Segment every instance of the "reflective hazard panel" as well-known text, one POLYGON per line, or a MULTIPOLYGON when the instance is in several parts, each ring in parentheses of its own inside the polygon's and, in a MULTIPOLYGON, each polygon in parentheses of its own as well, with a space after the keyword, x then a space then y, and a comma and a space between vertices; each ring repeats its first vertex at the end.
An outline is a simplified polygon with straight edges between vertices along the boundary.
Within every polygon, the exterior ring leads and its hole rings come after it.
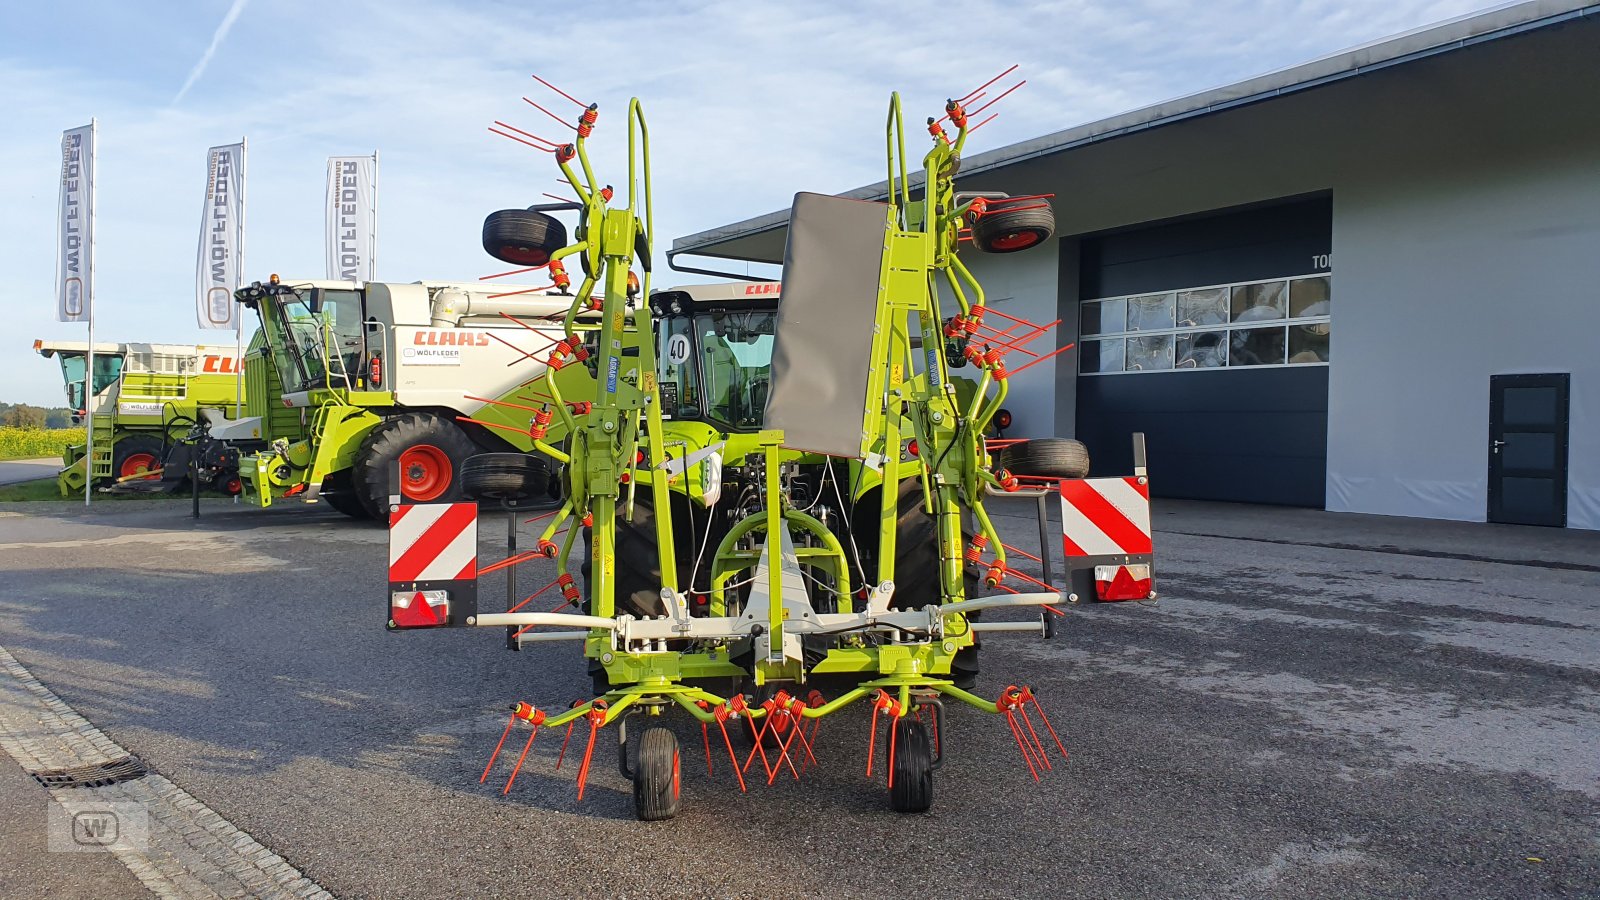
POLYGON ((400 504, 391 510, 389 537, 389 583, 390 593, 388 627, 392 629, 461 625, 476 613, 477 543, 478 506, 472 502, 441 504, 400 504))

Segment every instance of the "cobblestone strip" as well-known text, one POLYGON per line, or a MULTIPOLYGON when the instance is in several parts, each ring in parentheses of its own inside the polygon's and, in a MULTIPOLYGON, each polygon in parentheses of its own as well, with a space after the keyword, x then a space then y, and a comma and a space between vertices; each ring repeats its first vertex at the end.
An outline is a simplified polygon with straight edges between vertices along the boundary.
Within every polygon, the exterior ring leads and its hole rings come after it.
MULTIPOLYGON (((51 788, 51 795, 70 815, 98 802, 140 803, 149 815, 149 842, 143 851, 115 849, 111 852, 148 888, 159 897, 186 898, 249 897, 309 899, 332 898, 326 890, 165 777, 153 772, 140 778, 101 787, 51 788)), ((66 704, 22 666, 7 650, 0 646, 0 746, 29 773, 106 762, 129 754, 66 704)))

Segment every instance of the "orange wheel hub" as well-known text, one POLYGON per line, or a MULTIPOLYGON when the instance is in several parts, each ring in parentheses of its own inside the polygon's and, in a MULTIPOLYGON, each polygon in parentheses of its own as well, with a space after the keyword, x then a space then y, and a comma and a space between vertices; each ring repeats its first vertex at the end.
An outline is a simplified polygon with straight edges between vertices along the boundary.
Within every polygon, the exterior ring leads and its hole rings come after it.
POLYGON ((127 479, 143 476, 143 480, 156 480, 160 475, 150 474, 157 466, 157 458, 151 453, 133 453, 124 459, 119 468, 118 473, 119 479, 127 479))
POLYGON ((425 502, 437 499, 447 491, 453 480, 453 467, 449 456, 439 448, 430 444, 419 444, 406 449, 399 458, 404 495, 414 500, 425 502))

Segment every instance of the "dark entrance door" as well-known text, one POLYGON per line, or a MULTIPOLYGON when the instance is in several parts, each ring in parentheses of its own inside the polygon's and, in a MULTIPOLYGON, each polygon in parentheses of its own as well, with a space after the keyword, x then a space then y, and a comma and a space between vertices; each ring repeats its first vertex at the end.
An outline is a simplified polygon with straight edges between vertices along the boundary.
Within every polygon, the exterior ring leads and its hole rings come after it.
POLYGON ((1569 374, 1491 375, 1488 516, 1490 522, 1564 527, 1566 523, 1569 389, 1569 374))

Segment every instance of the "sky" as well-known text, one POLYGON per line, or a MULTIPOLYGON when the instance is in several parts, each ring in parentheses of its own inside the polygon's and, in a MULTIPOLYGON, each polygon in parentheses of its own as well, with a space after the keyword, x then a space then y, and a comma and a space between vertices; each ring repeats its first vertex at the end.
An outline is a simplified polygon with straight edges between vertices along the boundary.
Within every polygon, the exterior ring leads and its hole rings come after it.
POLYGON ((589 2, 397 0, 86 0, 73 4, 6 3, 0 14, 0 301, 13 324, 0 330, 0 401, 61 405, 59 368, 31 351, 33 339, 84 340, 84 325, 55 322, 54 279, 60 132, 98 118, 96 341, 231 343, 232 333, 195 328, 194 281, 207 148, 248 137, 246 277, 323 278, 325 158, 380 151, 378 280, 470 280, 505 268, 482 252, 478 235, 487 212, 544 201, 543 192, 562 193, 550 158, 487 132, 496 118, 552 138, 562 129, 520 99, 526 96, 559 113, 576 110, 529 77, 538 74, 602 112, 590 147, 601 179, 626 181, 624 116, 630 95, 641 98, 651 139, 658 287, 673 282, 661 256, 674 238, 784 208, 797 190, 839 192, 883 179, 882 128, 889 93, 898 89, 914 122, 1016 62, 1027 85, 994 108, 1003 114, 968 142, 969 155, 1289 66, 1404 31, 1499 5, 1471 0, 965 0, 961 4, 751 0, 723 2, 589 2))

